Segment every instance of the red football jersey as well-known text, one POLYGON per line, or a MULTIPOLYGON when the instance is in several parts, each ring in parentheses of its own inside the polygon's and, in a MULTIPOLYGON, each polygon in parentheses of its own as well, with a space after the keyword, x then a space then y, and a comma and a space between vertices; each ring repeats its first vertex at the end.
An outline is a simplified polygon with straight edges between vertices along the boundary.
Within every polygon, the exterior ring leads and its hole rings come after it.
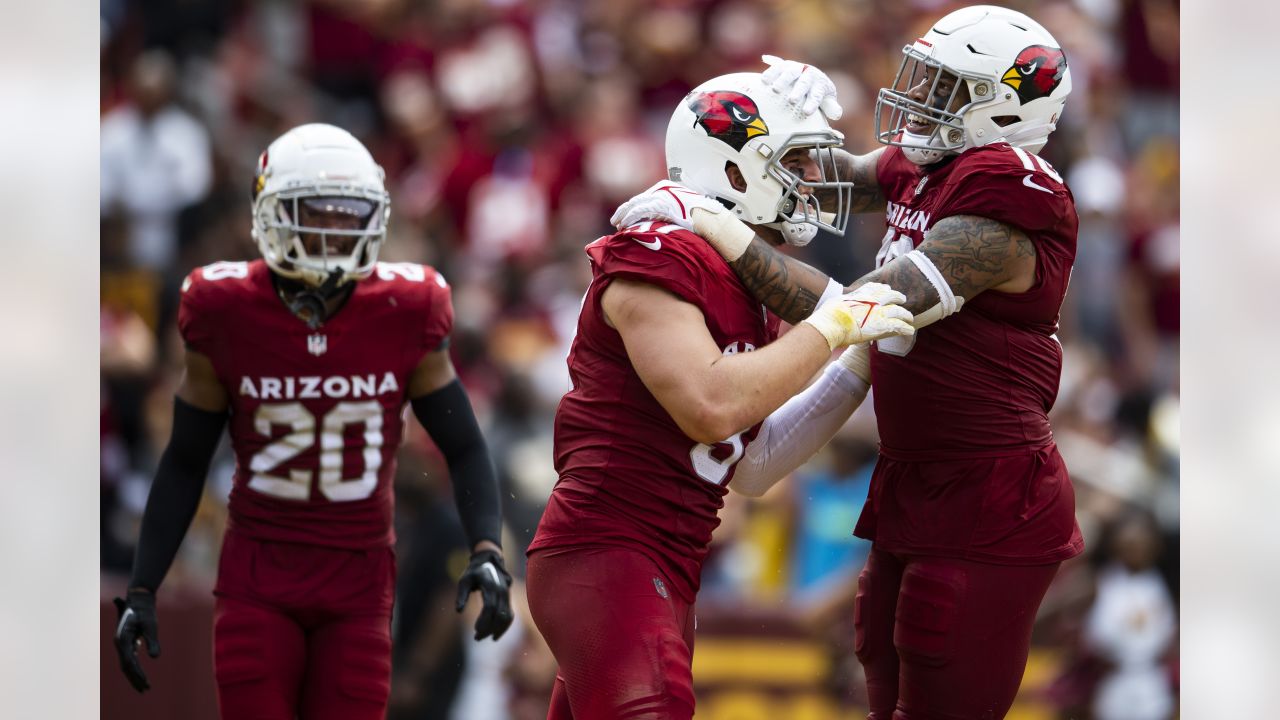
POLYGON ((449 285, 430 267, 407 263, 378 263, 374 274, 358 283, 346 303, 322 326, 314 331, 289 311, 274 289, 269 268, 260 260, 249 262, 219 262, 193 271, 184 282, 178 321, 182 336, 189 348, 209 357, 231 400, 230 434, 237 466, 229 502, 229 527, 259 539, 358 549, 393 544, 393 480, 396 451, 403 437, 403 414, 411 374, 426 353, 438 349, 453 327, 449 285))
POLYGON ((914 249, 933 225, 949 216, 974 215, 1016 226, 1029 235, 1037 250, 1035 284, 1025 293, 986 292, 965 300, 962 310, 910 337, 878 341, 871 360, 875 408, 884 460, 937 464, 946 480, 889 489, 875 486, 858 526, 859 535, 876 539, 887 549, 932 551, 949 546, 960 552, 980 546, 974 557, 1063 558, 1079 552, 1079 536, 1072 511, 1058 505, 1074 502, 1064 467, 1047 456, 1028 473, 1036 476, 952 472, 963 463, 1055 451, 1047 413, 1057 398, 1063 350, 1055 334, 1074 259, 1078 219, 1071 193, 1051 166, 1037 156, 1003 142, 969 150, 931 171, 911 163, 896 146, 883 152, 877 171, 886 199, 887 232, 877 259, 878 266, 914 249), (1039 528, 1032 543, 1022 533, 1031 521, 1042 523, 1052 505, 1054 529, 1039 528), (928 527, 910 528, 914 519, 927 518, 928 527), (949 514, 930 510, 941 503, 951 507, 949 514), (1047 482, 1055 486, 1051 492, 1038 486, 1047 482))
POLYGON ((1048 164, 1027 152, 1002 143, 972 149, 929 174, 906 159, 897 147, 889 147, 881 158, 877 176, 887 199, 887 232, 876 263, 880 266, 922 243, 926 231, 945 217, 973 214, 1015 226, 1027 233, 1037 248, 1037 281, 1027 293, 1011 294, 989 290, 966 300, 961 311, 911 337, 880 341, 871 357, 879 430, 885 453, 907 459, 935 459, 948 456, 995 456, 1052 441, 1047 415, 1056 397, 1063 353, 1055 334, 1075 254, 1077 218, 1071 193, 1048 164))
POLYGON ((662 568, 683 601, 692 602, 699 586, 701 567, 737 462, 759 429, 759 424, 711 447, 688 438, 643 384, 629 361, 621 336, 602 318, 601 295, 615 277, 653 284, 700 308, 708 329, 725 354, 751 351, 776 339, 780 321, 749 295, 725 262, 701 238, 678 227, 644 223, 633 230, 601 238, 587 246, 594 277, 584 299, 576 335, 567 360, 573 388, 562 398, 555 417, 555 462, 559 478, 529 550, 568 546, 621 545, 640 548, 662 568))

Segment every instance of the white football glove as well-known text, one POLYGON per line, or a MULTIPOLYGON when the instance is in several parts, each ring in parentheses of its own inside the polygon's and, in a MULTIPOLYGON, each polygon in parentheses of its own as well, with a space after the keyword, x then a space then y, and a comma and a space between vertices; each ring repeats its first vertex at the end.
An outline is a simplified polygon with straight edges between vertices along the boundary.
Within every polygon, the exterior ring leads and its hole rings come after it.
POLYGON ((836 98, 837 91, 833 83, 827 75, 814 66, 794 61, 786 60, 770 55, 763 55, 762 59, 770 67, 761 74, 764 83, 770 86, 774 91, 787 96, 787 101, 800 109, 806 117, 820 109, 831 122, 841 118, 843 111, 836 98))
POLYGON ((676 224, 687 230, 695 231, 689 212, 695 207, 724 209, 718 202, 711 198, 676 182, 664 180, 656 183, 641 193, 634 196, 620 205, 611 217, 610 221, 619 231, 646 220, 657 220, 676 224))
POLYGON ((911 324, 913 317, 912 313, 899 305, 906 300, 904 295, 881 283, 869 283, 827 302, 818 308, 802 322, 810 324, 823 335, 831 349, 873 341, 888 336, 912 336, 915 331, 911 324))
POLYGON ((619 231, 646 220, 656 220, 673 223, 704 238, 727 260, 732 261, 741 256, 755 236, 755 232, 716 200, 676 182, 663 180, 623 203, 611 217, 610 221, 619 231))

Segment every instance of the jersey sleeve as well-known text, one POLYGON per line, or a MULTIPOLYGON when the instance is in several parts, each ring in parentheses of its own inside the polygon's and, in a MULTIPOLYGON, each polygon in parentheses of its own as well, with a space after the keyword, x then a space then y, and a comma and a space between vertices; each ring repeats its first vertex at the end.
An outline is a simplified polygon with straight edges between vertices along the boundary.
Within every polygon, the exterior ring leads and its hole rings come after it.
POLYGON ((432 268, 427 267, 426 286, 427 284, 426 314, 422 335, 422 349, 424 353, 440 350, 452 332, 454 317, 451 295, 451 289, 444 277, 432 268))
POLYGON ((979 162, 970 163, 962 176, 953 181, 949 197, 945 202, 945 216, 972 215, 991 219, 1032 232, 1048 229, 1062 223, 1072 211, 1071 194, 1051 166, 1030 153, 1005 146, 984 151, 979 162))
POLYGON ((209 281, 204 278, 204 268, 196 268, 183 281, 178 311, 178 328, 185 345, 193 351, 206 355, 211 355, 215 345, 216 304, 214 294, 211 290, 209 281))
POLYGON ((688 233, 623 232, 587 247, 587 251, 601 275, 612 278, 621 278, 658 286, 699 307, 705 299, 704 286, 705 275, 699 260, 689 246, 692 242, 703 243, 701 239, 688 233))

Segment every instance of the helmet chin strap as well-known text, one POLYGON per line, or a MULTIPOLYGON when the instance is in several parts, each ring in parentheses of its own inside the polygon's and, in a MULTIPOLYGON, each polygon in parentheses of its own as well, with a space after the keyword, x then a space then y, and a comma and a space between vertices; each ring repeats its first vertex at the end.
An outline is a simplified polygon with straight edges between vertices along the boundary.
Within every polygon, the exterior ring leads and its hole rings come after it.
POLYGON ((298 316, 304 318, 309 328, 313 330, 318 328, 327 318, 327 302, 335 293, 344 274, 343 268, 334 268, 319 287, 304 286, 293 295, 292 299, 288 301, 289 310, 298 316))
MULTIPOLYGON (((810 243, 817 235, 819 229, 814 223, 801 221, 805 218, 805 211, 794 197, 787 199, 779 211, 778 217, 789 216, 793 222, 781 219, 771 223, 766 223, 765 226, 778 231, 782 236, 787 245, 795 247, 803 247, 810 243)), ((812 208, 812 212, 817 212, 816 208, 812 208)))
POLYGON ((816 236, 819 228, 811 223, 796 223, 781 221, 776 223, 770 223, 766 225, 779 231, 787 245, 795 247, 803 247, 810 243, 816 236))
POLYGON ((911 133, 904 129, 902 139, 902 151, 904 156, 914 164, 923 166, 937 162, 948 155, 949 151, 931 148, 934 137, 932 134, 928 136, 911 133))

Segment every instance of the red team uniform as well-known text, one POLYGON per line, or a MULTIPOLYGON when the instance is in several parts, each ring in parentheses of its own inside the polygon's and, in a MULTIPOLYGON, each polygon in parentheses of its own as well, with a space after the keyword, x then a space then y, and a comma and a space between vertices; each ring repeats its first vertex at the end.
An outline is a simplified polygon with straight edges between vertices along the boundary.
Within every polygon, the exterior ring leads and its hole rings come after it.
POLYGON ((318 330, 311 330, 281 302, 264 261, 216 263, 194 271, 184 284, 178 320, 182 337, 191 349, 208 357, 231 399, 230 435, 237 462, 215 594, 215 673, 223 718, 291 717, 295 705, 303 717, 342 719, 383 717, 390 681, 390 624, 395 581, 392 484, 410 375, 426 353, 439 349, 452 327, 452 310, 448 285, 432 268, 414 264, 378 263, 375 273, 356 284, 345 305, 318 330))
POLYGON ((984 292, 966 300, 961 311, 911 337, 878 341, 870 366, 881 447, 868 498, 854 533, 875 543, 860 580, 855 612, 857 654, 865 667, 873 719, 1004 717, 1020 682, 1035 611, 1060 562, 1081 553, 1084 544, 1075 521, 1073 487, 1054 443, 1047 415, 1057 395, 1063 350, 1054 334, 1074 259, 1077 218, 1071 194, 1048 162, 1004 142, 973 148, 940 165, 920 167, 907 160, 897 146, 885 149, 876 172, 886 200, 888 229, 877 266, 911 251, 938 220, 955 215, 976 215, 1020 228, 1037 249, 1035 284, 1025 293, 984 292))
POLYGON ((593 273, 568 361, 572 388, 562 399, 555 418, 555 462, 559 478, 529 549, 528 597, 534 620, 559 661, 549 720, 645 717, 691 717, 694 705, 692 689, 693 608, 703 561, 736 465, 760 424, 712 447, 689 439, 652 395, 633 368, 619 333, 604 321, 600 299, 612 280, 619 278, 655 285, 700 308, 712 336, 725 354, 752 351, 776 339, 779 321, 748 294, 723 259, 699 237, 673 225, 652 230, 652 224, 642 224, 639 229, 601 238, 587 247, 593 273))

